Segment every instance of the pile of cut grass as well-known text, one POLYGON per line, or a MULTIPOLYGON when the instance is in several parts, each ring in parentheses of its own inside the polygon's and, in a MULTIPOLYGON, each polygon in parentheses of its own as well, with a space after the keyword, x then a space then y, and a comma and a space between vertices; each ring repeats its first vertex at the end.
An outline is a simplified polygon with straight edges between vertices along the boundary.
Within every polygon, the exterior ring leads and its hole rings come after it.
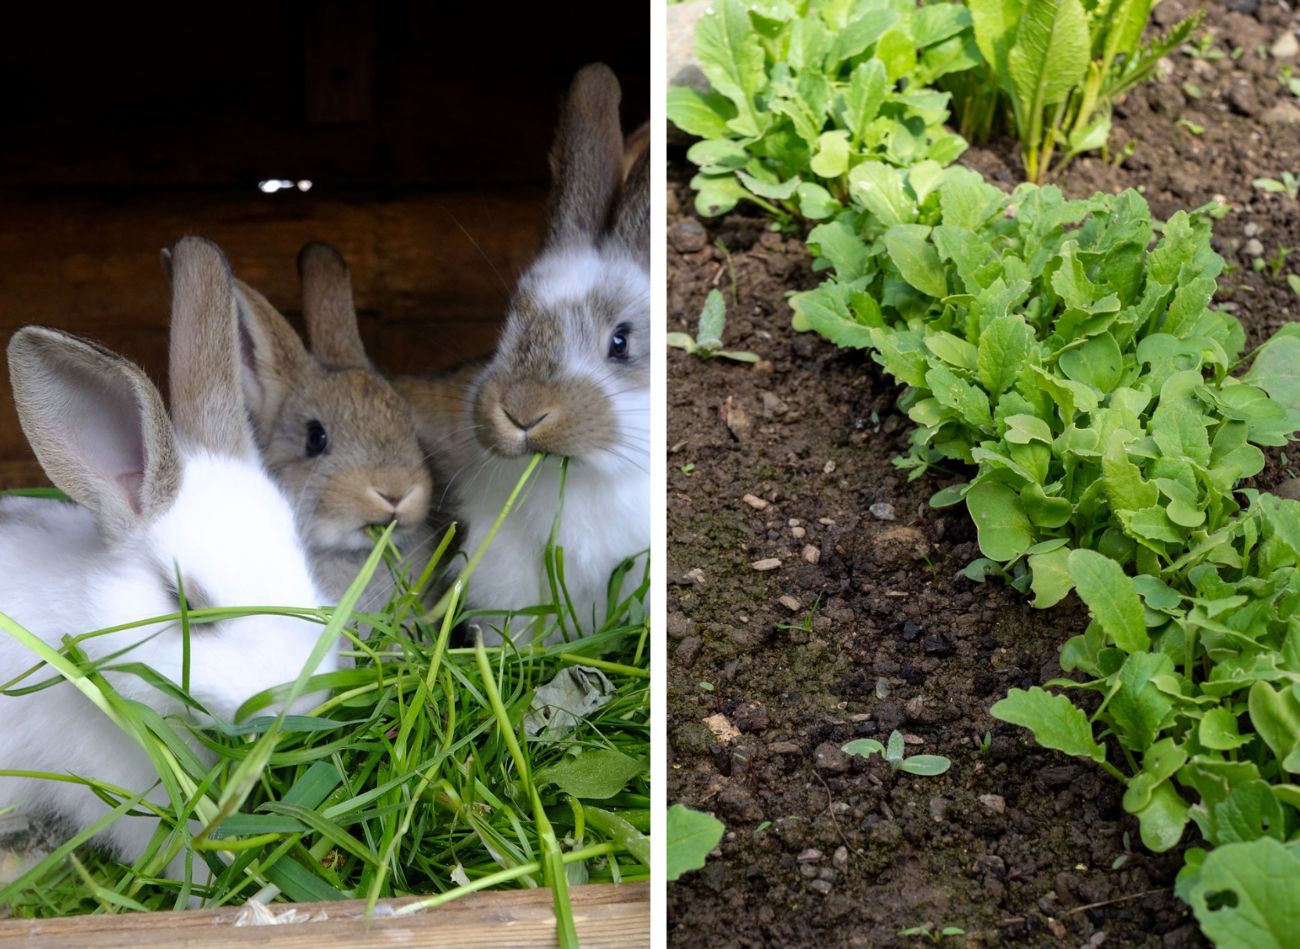
MULTIPOLYGON (((39 661, 0 687, 6 695, 71 682, 150 752, 170 802, 163 808, 89 778, 44 774, 50 780, 79 780, 114 807, 103 821, 75 835, 0 891, 0 903, 14 917, 187 908, 200 898, 207 907, 277 899, 307 901, 423 895, 430 906, 485 888, 552 887, 561 944, 577 944, 567 895, 570 883, 646 880, 649 874, 649 754, 650 728, 648 571, 642 566, 636 591, 612 607, 603 627, 580 639, 542 646, 550 632, 573 630, 575 618, 548 604, 524 611, 538 627, 533 646, 454 646, 453 632, 489 623, 488 615, 464 611, 460 598, 484 548, 465 558, 453 555, 453 528, 442 539, 415 586, 401 584, 381 610, 357 613, 354 606, 375 572, 397 556, 386 531, 338 607, 317 609, 208 609, 140 620, 140 626, 170 619, 183 627, 251 613, 288 612, 322 623, 319 654, 341 633, 347 640, 345 669, 308 677, 247 701, 234 722, 203 730, 122 699, 77 644, 105 629, 70 638, 57 652, 0 613, 0 628, 29 645, 39 661), (527 727, 535 690, 576 666, 611 696, 604 706, 570 721, 572 729, 527 727), (130 866, 84 844, 112 820, 143 811, 161 820, 149 851, 130 866), (324 688, 331 696, 310 716, 258 715, 275 701, 324 688), (183 884, 158 878, 159 871, 184 846, 208 865, 208 883, 190 862, 190 879, 183 884), (217 762, 206 768, 185 739, 209 748, 217 762), (431 610, 421 593, 429 588, 446 590, 431 610)), ((565 604, 562 551, 551 545, 545 553, 556 601, 565 604)), ((184 686, 138 668, 135 672, 192 705, 184 686)), ((514 504, 543 460, 538 456, 515 488, 514 504)), ((612 577, 611 590, 619 590, 630 561, 612 577)))

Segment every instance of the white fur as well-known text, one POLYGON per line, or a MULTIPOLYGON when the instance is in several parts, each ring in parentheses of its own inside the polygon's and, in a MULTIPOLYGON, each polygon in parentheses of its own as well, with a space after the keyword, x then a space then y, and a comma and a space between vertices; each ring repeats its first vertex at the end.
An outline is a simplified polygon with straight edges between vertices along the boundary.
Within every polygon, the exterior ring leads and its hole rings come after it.
MULTIPOLYGON (((650 389, 632 383, 602 358, 602 341, 576 332, 567 339, 563 361, 568 377, 596 381, 613 403, 619 439, 616 453, 607 451, 569 460, 557 545, 563 547, 566 588, 584 632, 590 633, 604 621, 610 576, 619 563, 650 548, 650 389)), ((560 459, 548 458, 525 497, 506 520, 472 579, 468 604, 475 609, 513 610, 551 602, 544 557, 560 495, 560 459)), ((558 312, 580 304, 597 287, 625 302, 627 314, 649 309, 649 275, 631 259, 590 248, 567 248, 544 253, 522 278, 519 291, 532 297, 544 309, 558 312)), ((467 466, 457 490, 463 516, 469 523, 466 550, 478 549, 531 458, 501 458, 474 442, 475 460, 467 466)), ((626 596, 640 581, 644 557, 625 579, 619 598, 626 596)), ((500 345, 503 351, 515 343, 509 326, 500 345)), ((649 339, 637 341, 648 349, 649 339)))
MULTIPOLYGON (((56 649, 64 637, 178 611, 165 581, 176 569, 215 606, 316 606, 323 603, 296 537, 290 505, 257 464, 199 452, 185 455, 181 489, 173 505, 150 523, 111 545, 101 539, 90 512, 71 503, 21 498, 0 500, 0 610, 56 649)), ((26 696, 0 697, 0 768, 63 773, 102 780, 135 793, 151 788, 159 779, 147 755, 72 685, 64 682, 26 696)), ((228 720, 248 697, 297 677, 321 633, 319 624, 282 616, 252 616, 191 627, 190 693, 213 714, 228 720)), ((82 829, 102 816, 108 807, 87 788, 78 784, 0 776, 0 805, 55 811, 82 829)), ((93 659, 138 643, 118 661, 144 663, 178 684, 181 680, 181 634, 178 622, 85 639, 79 645, 93 659)), ((100 839, 129 862, 141 855, 158 824, 150 818, 126 817, 114 821, 100 839)), ((108 673, 109 680, 122 694, 168 715, 183 713, 178 704, 133 675, 108 673)), ((0 666, 7 678, 34 664, 36 657, 8 635, 0 635, 0 666)), ((338 668, 337 645, 316 671, 338 668)), ((295 703, 295 711, 309 710, 321 697, 308 695, 295 703)), ((165 803, 165 791, 156 786, 148 798, 165 803)), ((43 668, 24 685, 50 677, 52 671, 43 668)), ((179 857, 167 870, 179 876, 184 864, 179 857)))

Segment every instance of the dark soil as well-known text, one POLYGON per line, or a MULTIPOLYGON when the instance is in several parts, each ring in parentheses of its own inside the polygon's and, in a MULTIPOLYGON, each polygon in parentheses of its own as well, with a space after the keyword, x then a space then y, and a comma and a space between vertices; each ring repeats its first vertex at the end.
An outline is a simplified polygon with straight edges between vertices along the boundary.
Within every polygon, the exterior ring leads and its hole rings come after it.
MULTIPOLYGON (((867 357, 790 330, 786 294, 818 283, 800 240, 768 231, 766 219, 738 214, 707 221, 694 217, 685 163, 678 163, 669 186, 669 329, 692 329, 706 293, 716 285, 728 296, 727 346, 756 352, 764 360, 754 367, 670 351, 668 524, 670 801, 713 812, 728 826, 719 855, 669 888, 670 937, 675 946, 891 945, 911 926, 961 927, 969 944, 1176 946, 1204 944, 1189 911, 1171 893, 1182 853, 1149 854, 1121 805, 1121 788, 1098 769, 1031 745, 1024 730, 994 722, 987 709, 1011 688, 1035 685, 1058 674, 1057 649, 1086 622, 1078 604, 1037 612, 1011 588, 959 579, 958 571, 977 555, 974 531, 962 507, 934 512, 925 502, 943 482, 932 478, 910 483, 890 462, 905 449, 908 421, 893 407, 898 391, 867 357), (880 759, 848 758, 838 748, 857 736, 884 738, 895 728, 908 737, 908 753, 947 754, 953 769, 939 778, 893 775, 880 759), (892 521, 871 513, 877 504, 892 506, 892 521), (781 562, 774 570, 754 569, 766 558, 781 562)), ((1216 249, 1239 268, 1224 277, 1220 305, 1234 308, 1254 343, 1297 315, 1300 299, 1286 286, 1285 272, 1300 272, 1300 251, 1278 277, 1253 271, 1248 241, 1259 240, 1265 258, 1300 243, 1300 207, 1294 199, 1254 190, 1251 179, 1300 169, 1300 102, 1277 83, 1279 62, 1258 56, 1295 18, 1271 0, 1244 14, 1212 6, 1207 22, 1240 59, 1171 58, 1172 74, 1135 92, 1118 108, 1113 150, 1136 139, 1136 150, 1118 167, 1094 158, 1076 161, 1058 183, 1071 195, 1141 186, 1159 217, 1223 196, 1234 210, 1216 226, 1216 249), (1182 116, 1206 128, 1200 137, 1173 123, 1182 116)), ((1001 143, 965 159, 995 180, 1014 186, 1018 165, 1013 144, 1001 143)), ((1164 0, 1155 16, 1165 24, 1188 10, 1182 0, 1164 0)), ((1283 467, 1275 454, 1267 478, 1283 467)))

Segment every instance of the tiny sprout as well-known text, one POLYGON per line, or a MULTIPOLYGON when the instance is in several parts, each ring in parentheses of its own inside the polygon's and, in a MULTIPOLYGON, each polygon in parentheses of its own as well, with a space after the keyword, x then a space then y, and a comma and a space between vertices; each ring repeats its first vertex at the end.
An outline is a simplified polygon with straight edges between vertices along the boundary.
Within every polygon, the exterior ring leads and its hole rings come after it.
POLYGON ((888 763, 893 773, 901 771, 922 776, 936 776, 947 772, 951 766, 950 759, 944 756, 934 755, 916 755, 909 758, 904 758, 904 740, 901 733, 895 729, 889 737, 887 746, 873 739, 857 739, 842 746, 843 752, 868 758, 873 754, 881 754, 888 763))
POLYGON ((699 318, 696 337, 692 338, 689 333, 673 332, 667 334, 667 345, 682 349, 703 359, 719 357, 741 362, 754 363, 759 362, 759 355, 743 351, 722 351, 722 335, 725 325, 725 300, 720 291, 714 289, 709 292, 699 318))

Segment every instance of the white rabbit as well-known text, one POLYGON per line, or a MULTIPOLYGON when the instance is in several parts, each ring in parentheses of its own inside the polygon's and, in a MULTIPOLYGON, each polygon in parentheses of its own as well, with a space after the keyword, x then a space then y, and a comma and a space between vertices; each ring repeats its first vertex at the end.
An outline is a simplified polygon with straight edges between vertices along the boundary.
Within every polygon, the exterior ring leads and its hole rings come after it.
MULTIPOLYGON (((565 99, 551 159, 553 186, 543 250, 518 283, 495 357, 475 377, 466 396, 456 399, 454 379, 397 379, 397 388, 413 405, 421 439, 448 478, 456 516, 469 524, 464 548, 472 552, 484 538, 535 451, 569 459, 558 545, 563 547, 566 585, 580 624, 589 633, 605 619, 610 575, 620 562, 648 549, 650 537, 650 403, 649 146, 645 135, 634 135, 626 148, 619 121, 620 84, 606 65, 592 64, 578 72, 565 99)), ((470 583, 470 607, 506 611, 551 601, 543 558, 559 499, 560 458, 550 458, 520 507, 510 514, 470 583)), ((633 569, 621 593, 625 595, 640 578, 641 569, 633 569)))
MULTIPOLYGON (((179 570, 190 609, 217 606, 319 606, 324 600, 312 579, 289 504, 260 466, 245 410, 238 376, 234 295, 226 262, 214 244, 185 237, 172 252, 171 420, 155 387, 134 364, 94 344, 52 329, 27 327, 14 334, 7 351, 20 424, 46 473, 76 503, 26 498, 0 499, 0 610, 55 649, 69 636, 179 611, 175 571, 179 570)), ((70 683, 61 682, 32 694, 0 697, 0 768, 78 775, 167 801, 149 756, 70 683)), ((298 677, 323 630, 312 621, 268 614, 190 625, 190 694, 213 715, 230 721, 238 707, 255 693, 298 677)), ((75 783, 0 776, 0 805, 55 813, 79 831, 103 816, 108 808, 89 788, 75 783)), ((182 638, 179 621, 89 638, 78 645, 93 660, 133 647, 115 661, 145 664, 177 684, 182 681, 182 638)), ((129 862, 139 858, 159 824, 150 817, 128 816, 115 820, 96 840, 129 862)), ((184 714, 181 704, 133 674, 105 672, 106 679, 123 695, 167 715, 184 714)), ((10 635, 0 635, 0 666, 11 676, 35 664, 35 656, 10 635)), ((337 644, 333 644, 317 672, 338 668, 337 644)), ((293 711, 306 711, 323 697, 309 694, 295 702, 293 711)), ((183 851, 166 869, 175 878, 184 872, 183 851)), ((206 879, 206 867, 196 858, 195 879, 206 879)))

